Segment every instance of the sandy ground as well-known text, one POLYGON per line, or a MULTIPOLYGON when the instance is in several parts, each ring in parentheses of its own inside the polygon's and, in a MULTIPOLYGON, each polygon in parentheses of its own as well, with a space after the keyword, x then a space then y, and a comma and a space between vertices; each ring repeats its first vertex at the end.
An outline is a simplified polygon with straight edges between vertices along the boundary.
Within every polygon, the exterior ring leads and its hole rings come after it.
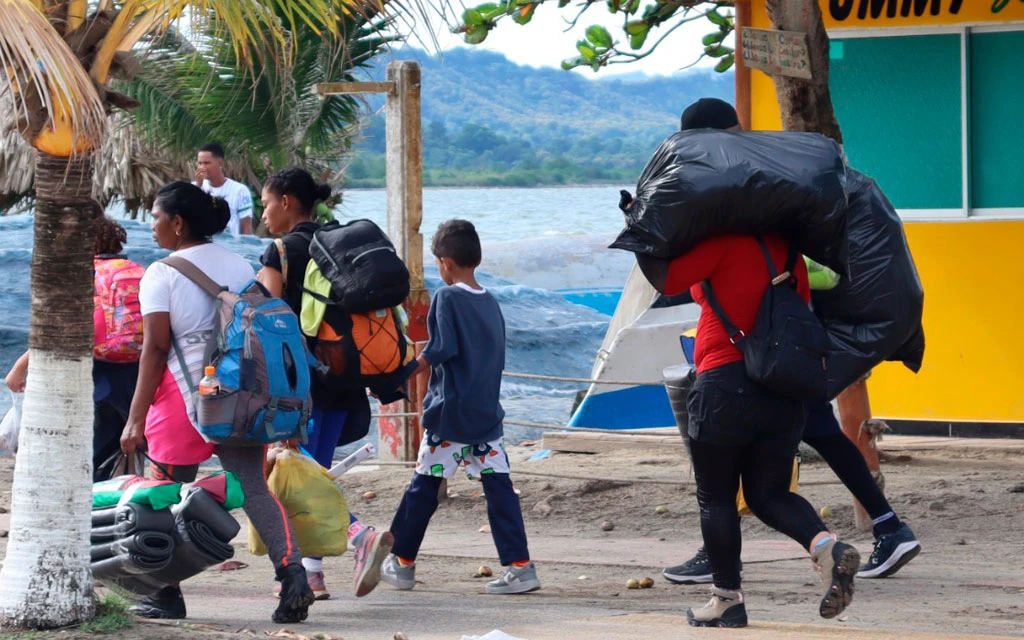
MULTIPOLYGON (((499 568, 489 535, 479 530, 488 522, 479 484, 460 476, 449 485, 455 496, 441 504, 423 548, 416 591, 397 592, 384 585, 365 599, 352 596, 352 554, 325 560, 333 599, 313 606, 309 622, 290 629, 312 639, 317 632, 332 638, 390 638, 399 630, 414 640, 481 635, 496 628, 534 640, 551 637, 733 637, 733 633, 689 630, 682 617, 687 607, 707 600, 707 586, 673 586, 661 578, 660 569, 688 558, 700 541, 693 481, 679 452, 635 451, 612 454, 555 454, 547 460, 525 461, 537 447, 517 447, 512 450, 514 480, 521 496, 533 556, 545 588, 533 595, 508 598, 483 595, 483 579, 472 577, 479 564, 499 568), (654 577, 653 589, 626 590, 627 578, 654 577), (610 532, 601 528, 606 520, 615 526, 610 532), (655 513, 658 505, 666 505, 668 513, 655 513)), ((752 518, 744 519, 745 598, 757 637, 963 638, 976 634, 1024 637, 1024 463, 1019 454, 975 453, 962 455, 954 452, 889 456, 884 465, 889 500, 922 541, 924 552, 898 575, 886 580, 858 580, 855 602, 837 621, 825 622, 815 615, 819 589, 805 552, 752 518)), ((115 636, 127 639, 266 636, 281 629, 270 623, 272 570, 267 560, 249 555, 242 530, 235 557, 250 566, 235 572, 206 572, 184 585, 191 627, 142 624, 115 636)), ((351 508, 368 522, 386 528, 412 471, 396 467, 378 467, 350 473, 344 481, 351 508)), ((817 507, 830 506, 832 529, 869 554, 872 537, 853 531, 851 497, 822 462, 802 466, 800 492, 817 507)), ((0 460, 0 509, 8 509, 12 461, 0 460)), ((71 631, 53 637, 86 637, 71 631)), ((0 514, 0 530, 6 528, 7 515, 0 514)))

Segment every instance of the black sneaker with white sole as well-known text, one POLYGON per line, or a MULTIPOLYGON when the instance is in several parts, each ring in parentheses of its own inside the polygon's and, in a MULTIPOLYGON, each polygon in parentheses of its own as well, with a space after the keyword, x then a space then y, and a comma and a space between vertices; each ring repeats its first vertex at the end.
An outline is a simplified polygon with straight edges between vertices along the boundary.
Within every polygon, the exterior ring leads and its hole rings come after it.
MULTIPOLYGON (((705 548, 701 545, 694 557, 679 565, 667 568, 663 572, 663 576, 669 581, 676 584, 704 584, 713 582, 713 575, 709 559, 705 548)), ((742 579, 742 561, 740 567, 742 579)))
POLYGON ((883 578, 893 575, 917 556, 921 550, 921 545, 911 530, 904 522, 900 526, 894 534, 880 536, 876 539, 873 551, 867 562, 858 569, 857 578, 883 578))
POLYGON ((141 618, 154 619, 186 619, 186 606, 179 586, 166 586, 155 593, 147 596, 137 603, 129 608, 129 612, 141 618))

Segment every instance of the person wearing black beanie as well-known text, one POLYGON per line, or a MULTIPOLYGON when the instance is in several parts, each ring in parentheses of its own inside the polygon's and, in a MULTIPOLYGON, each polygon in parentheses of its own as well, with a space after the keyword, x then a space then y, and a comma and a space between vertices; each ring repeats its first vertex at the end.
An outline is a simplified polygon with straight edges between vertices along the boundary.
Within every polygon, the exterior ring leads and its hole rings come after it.
MULTIPOLYGON (((875 548, 867 563, 860 567, 857 578, 883 578, 894 574, 920 553, 920 544, 910 528, 899 519, 885 497, 856 447, 842 431, 829 403, 808 403, 806 421, 801 440, 817 451, 859 502, 867 509, 874 522, 875 548)), ((680 127, 682 131, 697 129, 715 129, 729 131, 742 131, 736 110, 726 102, 716 98, 701 98, 687 107, 682 113, 680 127)), ((694 557, 676 566, 665 568, 663 576, 671 582, 681 584, 709 583, 713 581, 712 569, 706 550, 702 545, 694 557)), ((648 277, 659 276, 663 282, 667 275, 667 265, 661 272, 657 269, 661 265, 650 259, 638 256, 638 260, 648 277)))
POLYGON ((705 129, 713 129, 733 131, 742 129, 737 113, 733 106, 721 99, 704 97, 689 105, 682 113, 680 124, 680 130, 705 129))

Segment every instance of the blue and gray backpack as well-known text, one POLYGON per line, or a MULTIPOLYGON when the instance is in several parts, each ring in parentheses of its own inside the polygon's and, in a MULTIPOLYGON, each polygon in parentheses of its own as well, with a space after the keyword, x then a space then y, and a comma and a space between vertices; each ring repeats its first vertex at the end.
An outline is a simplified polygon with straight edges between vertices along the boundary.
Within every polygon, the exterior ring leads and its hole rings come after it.
POLYGON ((212 396, 198 394, 198 383, 189 373, 178 344, 174 340, 174 348, 193 398, 200 432, 213 442, 238 446, 256 446, 297 437, 306 442, 306 429, 311 413, 310 383, 312 362, 298 319, 285 301, 271 296, 255 279, 236 293, 218 285, 191 262, 179 257, 171 256, 161 261, 178 271, 218 301, 215 330, 206 345, 204 366, 214 366, 221 385, 220 392, 212 396))

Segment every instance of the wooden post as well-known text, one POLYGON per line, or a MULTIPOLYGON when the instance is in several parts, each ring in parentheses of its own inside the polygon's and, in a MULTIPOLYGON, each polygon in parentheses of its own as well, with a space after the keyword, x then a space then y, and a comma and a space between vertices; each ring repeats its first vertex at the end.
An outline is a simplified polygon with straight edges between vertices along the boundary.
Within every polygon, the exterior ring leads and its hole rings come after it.
MULTIPOLYGON (((397 61, 389 64, 387 71, 386 128, 386 177, 388 234, 409 270, 411 290, 406 306, 409 317, 408 336, 415 344, 427 340, 426 323, 429 295, 424 287, 423 266, 423 241, 420 229, 422 218, 422 159, 420 69, 417 63, 409 61, 397 61)), ((377 453, 381 460, 411 461, 416 459, 420 438, 419 418, 399 417, 385 417, 389 413, 420 413, 425 385, 420 379, 410 383, 410 400, 397 402, 382 408, 382 416, 379 423, 380 445, 377 453)), ((415 352, 423 349, 421 344, 415 352)))
MULTIPOLYGON (((863 456, 879 488, 884 492, 884 477, 881 471, 876 442, 877 437, 885 428, 884 424, 872 419, 866 377, 846 388, 837 398, 840 421, 845 435, 853 441, 863 456)), ((855 500, 855 524, 858 531, 864 532, 871 531, 873 524, 871 517, 860 503, 855 500)))

